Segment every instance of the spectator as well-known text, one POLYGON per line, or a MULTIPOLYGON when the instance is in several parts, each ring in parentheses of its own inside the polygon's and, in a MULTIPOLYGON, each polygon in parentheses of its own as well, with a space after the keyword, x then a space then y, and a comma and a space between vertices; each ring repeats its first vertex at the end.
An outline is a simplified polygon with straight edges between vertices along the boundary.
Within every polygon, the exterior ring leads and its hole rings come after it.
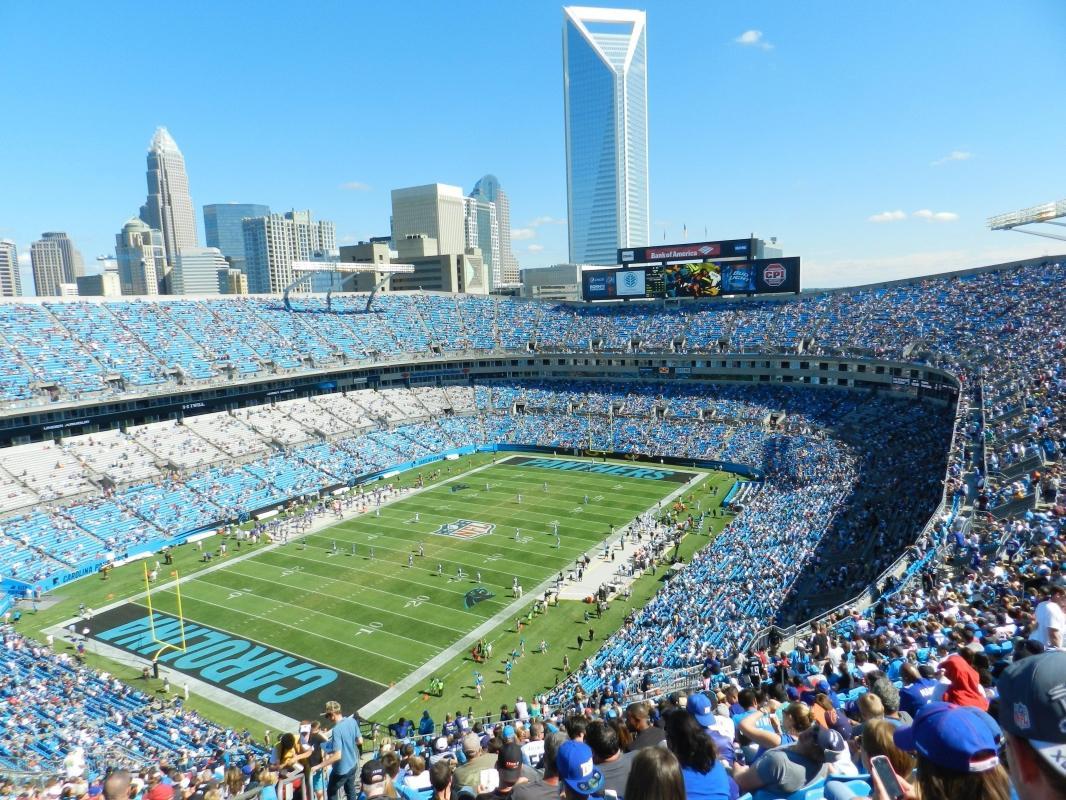
POLYGON ((362 791, 361 798, 372 798, 385 796, 388 786, 388 781, 386 769, 382 762, 376 759, 372 759, 364 764, 361 771, 361 787, 362 791))
POLYGON ((603 775, 605 791, 613 791, 621 797, 624 793, 628 779, 633 755, 622 752, 617 732, 606 720, 595 720, 587 727, 585 740, 593 752, 594 763, 603 775))
POLYGON ((560 746, 556 760, 556 764, 559 777, 562 782, 563 796, 566 800, 582 800, 591 796, 601 794, 605 783, 603 775, 595 765, 591 748, 582 741, 576 741, 572 738, 560 746))
POLYGON ((761 789, 773 795, 788 795, 825 776, 828 772, 827 763, 831 763, 847 748, 838 732, 816 725, 812 725, 799 735, 797 742, 793 745, 772 750, 764 754, 753 767, 735 769, 734 775, 741 791, 753 791, 761 789))
POLYGON ((517 784, 513 793, 513 800, 558 800, 562 789, 560 785, 557 761, 560 748, 567 739, 566 734, 562 732, 556 732, 545 735, 544 748, 543 775, 532 780, 517 784))
POLYGON ((520 747, 515 742, 502 745, 498 755, 495 768, 498 776, 498 784, 493 790, 484 785, 479 785, 478 789, 477 800, 511 800, 512 794, 516 785, 527 780, 522 773, 522 756, 520 747))
POLYGON ((1066 797, 1066 652, 1050 652, 1025 658, 1007 668, 997 682, 999 697, 999 720, 1005 735, 1009 755, 1007 759, 1013 785, 1021 800, 1043 800, 1066 797))
POLYGON ((326 791, 328 800, 336 800, 342 786, 347 800, 357 800, 356 784, 356 770, 359 763, 361 748, 363 741, 358 723, 351 717, 343 717, 340 702, 330 701, 325 704, 325 711, 321 715, 333 725, 331 739, 322 745, 324 756, 322 764, 332 766, 326 791))
POLYGON ((433 791, 433 796, 432 800, 451 800, 452 794, 452 774, 454 762, 441 761, 429 767, 430 781, 433 791))
POLYGON ((626 710, 626 724, 635 735, 628 748, 630 752, 658 745, 665 740, 665 733, 662 728, 652 725, 650 718, 650 704, 644 701, 639 701, 630 704, 626 710))
POLYGON ((693 714, 682 711, 674 711, 667 716, 665 728, 667 745, 677 758, 680 764, 687 798, 691 800, 728 800, 736 795, 736 791, 723 763, 719 759, 715 743, 693 714))
POLYGON ((963 706, 972 706, 986 712, 990 704, 981 687, 978 673, 966 660, 961 654, 957 653, 948 657, 941 666, 945 676, 950 683, 943 696, 945 702, 963 706))
MULTIPOLYGON (((993 718, 979 708, 936 702, 927 705, 919 712, 912 725, 895 731, 894 742, 901 750, 917 753, 917 786, 921 800, 1008 800, 1010 793, 1009 777, 999 761, 998 752, 1002 744, 1001 730, 993 718)), ((908 782, 901 778, 901 782, 908 793, 913 792, 908 782)), ((875 787, 880 783, 874 774, 875 787)))
POLYGON ((659 747, 648 747, 640 750, 634 757, 633 764, 623 795, 627 800, 688 800, 684 779, 678 759, 670 750, 659 747))
POLYGON ((1049 589, 1045 600, 1038 605, 1036 611, 1036 627, 1030 638, 1038 642, 1048 649, 1062 648, 1066 634, 1066 587, 1057 584, 1049 589))

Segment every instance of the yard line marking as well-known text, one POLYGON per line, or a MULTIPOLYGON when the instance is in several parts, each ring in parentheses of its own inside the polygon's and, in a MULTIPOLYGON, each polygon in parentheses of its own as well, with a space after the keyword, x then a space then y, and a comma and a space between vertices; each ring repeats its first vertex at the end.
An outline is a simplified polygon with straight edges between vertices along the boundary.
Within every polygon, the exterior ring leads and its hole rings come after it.
MULTIPOLYGON (((514 600, 482 624, 469 632, 456 642, 398 681, 386 691, 358 710, 362 717, 369 718, 399 698, 406 692, 418 685, 452 659, 468 650, 478 639, 488 635, 530 603, 529 599, 522 597, 514 600)), ((680 496, 704 479, 706 473, 694 473, 691 479, 661 500, 665 505, 680 496)), ((528 592, 529 598, 539 597, 554 584, 556 577, 552 576, 528 592)), ((588 551, 590 555, 598 555, 601 545, 596 545, 588 551)), ((642 513, 654 512, 658 508, 657 501, 642 513)), ((625 527, 610 539, 617 542, 625 527)))
MULTIPOLYGON (((265 616, 241 610, 231 606, 223 605, 199 598, 187 597, 185 599, 210 605, 225 609, 230 612, 270 622, 275 625, 292 629, 307 634, 306 630, 297 626, 282 622, 271 616, 265 616)), ((342 640, 320 634, 312 634, 320 638, 334 642, 342 646, 402 664, 408 667, 417 667, 417 664, 406 661, 386 655, 377 650, 369 650, 342 640)), ((375 631, 388 635, 397 636, 383 631, 375 631)), ((164 590, 168 593, 175 593, 171 590, 164 590)), ((233 630, 228 632, 237 634, 233 630)))
MULTIPOLYGON (((337 601, 350 604, 409 620, 408 616, 389 609, 355 600, 300 587, 292 586, 290 583, 289 587, 295 593, 306 595, 314 595, 330 598, 337 601)), ((242 573, 235 573, 242 577, 256 581, 270 583, 272 587, 277 585, 268 578, 242 573)), ((417 622, 453 632, 455 626, 440 625, 421 618, 417 622)), ((305 608, 293 603, 286 604, 297 608, 305 608)), ((393 597, 403 597, 397 594, 389 592, 393 597)), ((253 591, 251 593, 261 597, 263 596, 253 591)), ((442 609, 451 611, 440 605, 442 609)), ((314 609, 305 609, 312 612, 314 609)), ((207 581, 213 585, 219 585, 207 581)))

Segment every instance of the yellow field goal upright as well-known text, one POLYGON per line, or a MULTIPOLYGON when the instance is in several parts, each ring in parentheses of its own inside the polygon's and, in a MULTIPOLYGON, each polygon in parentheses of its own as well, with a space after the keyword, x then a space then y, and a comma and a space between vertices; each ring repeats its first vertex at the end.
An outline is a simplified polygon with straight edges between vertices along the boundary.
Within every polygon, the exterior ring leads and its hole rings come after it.
POLYGON ((152 642, 160 645, 160 649, 154 654, 152 661, 157 660, 161 654, 171 649, 186 652, 185 620, 182 609, 181 582, 179 573, 175 570, 169 573, 174 580, 174 590, 176 598, 176 617, 179 623, 180 645, 157 638, 154 614, 151 583, 147 561, 144 565, 145 594, 147 610, 148 610, 152 642))

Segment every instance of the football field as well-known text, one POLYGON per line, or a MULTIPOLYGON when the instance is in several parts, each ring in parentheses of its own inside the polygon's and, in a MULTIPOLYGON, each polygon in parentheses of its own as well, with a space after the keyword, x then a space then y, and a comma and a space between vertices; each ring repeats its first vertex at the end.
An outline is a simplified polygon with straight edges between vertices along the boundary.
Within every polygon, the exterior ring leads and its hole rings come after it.
POLYGON ((113 605, 93 618, 90 638, 110 651, 155 658, 174 683, 186 682, 253 719, 256 706, 295 720, 315 715, 325 699, 338 699, 350 710, 362 709, 368 717, 423 706, 436 678, 466 689, 475 668, 483 671, 487 683, 485 699, 509 693, 502 651, 524 651, 512 664, 515 674, 551 686, 559 670, 536 660, 542 639, 561 654, 561 637, 569 644, 575 628, 556 619, 556 607, 531 618, 529 609, 560 572, 568 573, 578 557, 587 553, 598 563, 609 534, 673 495, 689 493, 708 473, 688 468, 501 455, 496 462, 473 468, 466 459, 422 467, 424 473, 448 469, 452 475, 390 503, 286 543, 236 552, 233 543, 222 562, 153 587, 151 594, 113 605), (500 644, 491 662, 479 667, 470 656, 478 639, 500 644), (519 616, 526 624, 520 637, 515 626, 519 616))

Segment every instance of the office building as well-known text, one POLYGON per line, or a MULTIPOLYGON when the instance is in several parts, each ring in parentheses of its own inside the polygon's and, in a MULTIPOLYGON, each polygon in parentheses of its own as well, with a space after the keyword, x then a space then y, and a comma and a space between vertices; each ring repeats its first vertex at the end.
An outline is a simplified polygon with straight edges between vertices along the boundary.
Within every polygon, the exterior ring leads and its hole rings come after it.
POLYGON ((557 264, 545 268, 525 269, 521 270, 521 285, 520 296, 525 297, 561 301, 580 301, 582 297, 581 276, 583 266, 575 264, 557 264))
POLYGON ((495 204, 499 246, 499 268, 493 272, 493 285, 519 283, 519 264, 512 250, 511 228, 509 198, 495 175, 489 174, 478 180, 470 194, 473 198, 495 204))
POLYGON ((616 264, 616 249, 649 244, 650 238, 649 220, 646 13, 633 10, 569 7, 563 9, 564 115, 570 262, 603 265, 616 264))
POLYGON ((247 275, 239 269, 228 267, 225 269, 219 269, 218 274, 218 290, 220 294, 241 295, 248 295, 248 282, 247 275))
POLYGON ((147 159, 147 200, 140 210, 140 217, 150 228, 161 232, 165 251, 166 267, 163 274, 176 263, 178 251, 181 247, 194 247, 198 246, 194 208, 191 198, 183 155, 165 127, 160 127, 156 131, 149 148, 147 159))
POLYGON ((0 239, 0 297, 14 297, 22 295, 21 276, 18 261, 17 249, 14 241, 7 239, 0 239))
POLYGON ((436 241, 440 253, 463 254, 467 246, 463 192, 460 187, 441 184, 431 184, 392 190, 392 201, 392 239, 397 248, 409 236, 423 235, 436 241))
POLYGON ((219 270, 228 270, 230 266, 217 247, 184 247, 179 249, 177 260, 170 272, 170 293, 177 295, 191 295, 214 294, 219 293, 219 270))
POLYGON ((64 282, 59 285, 59 291, 58 296, 61 297, 73 298, 79 295, 77 283, 68 283, 64 282))
POLYGON ((246 266, 242 220, 247 217, 260 217, 269 216, 271 212, 268 206, 260 204, 242 203, 207 204, 203 208, 203 214, 206 246, 218 248, 232 267, 245 272, 246 266))
POLYGON ((481 252, 493 287, 502 283, 502 269, 500 239, 501 235, 496 206, 493 202, 472 197, 464 198, 464 216, 466 248, 477 247, 481 252))
POLYGON ((135 217, 127 221, 120 233, 116 235, 116 257, 122 294, 152 296, 160 294, 161 289, 165 289, 166 257, 162 233, 149 227, 143 220, 135 217))
POLYGON ((327 260, 336 255, 336 234, 334 222, 312 220, 311 211, 293 211, 242 220, 249 291, 253 293, 280 293, 294 281, 293 262, 303 260, 327 260))
POLYGON ((120 278, 117 271, 106 271, 102 273, 78 277, 76 282, 78 296, 97 297, 117 297, 122 295, 120 278))
POLYGON ((64 283, 73 284, 84 272, 82 256, 65 232, 47 232, 42 234, 42 238, 31 245, 31 263, 37 296, 61 296, 60 286, 64 283))
POLYGON ((468 248, 461 254, 441 252, 435 239, 420 234, 409 236, 397 242, 397 263, 408 263, 414 266, 414 273, 395 273, 390 282, 392 291, 439 291, 457 293, 488 294, 490 280, 487 268, 477 248, 468 248))

